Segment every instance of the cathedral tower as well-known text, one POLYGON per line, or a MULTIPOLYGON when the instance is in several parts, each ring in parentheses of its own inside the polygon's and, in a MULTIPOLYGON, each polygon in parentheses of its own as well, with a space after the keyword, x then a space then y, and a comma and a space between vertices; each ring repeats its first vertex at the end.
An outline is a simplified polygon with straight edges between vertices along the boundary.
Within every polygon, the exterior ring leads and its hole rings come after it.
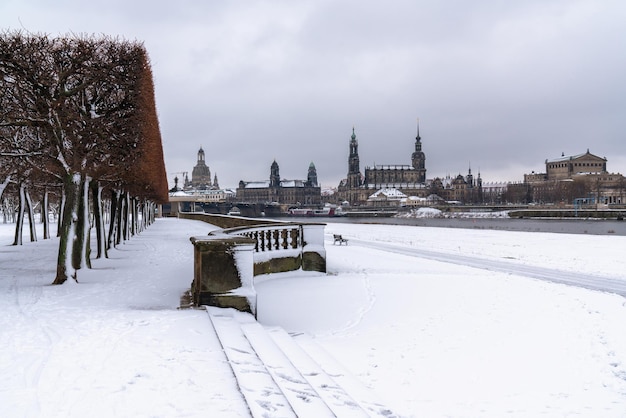
POLYGON ((359 188, 361 185, 361 180, 360 165, 358 153, 358 142, 356 138, 354 126, 349 146, 349 155, 348 164, 349 168, 347 178, 347 188, 359 188))
POLYGON ((417 129, 417 134, 415 144, 415 150, 412 155, 412 167, 418 172, 417 181, 419 183, 425 183, 426 181, 425 154, 422 150, 421 138, 419 132, 419 122, 418 120, 417 129))

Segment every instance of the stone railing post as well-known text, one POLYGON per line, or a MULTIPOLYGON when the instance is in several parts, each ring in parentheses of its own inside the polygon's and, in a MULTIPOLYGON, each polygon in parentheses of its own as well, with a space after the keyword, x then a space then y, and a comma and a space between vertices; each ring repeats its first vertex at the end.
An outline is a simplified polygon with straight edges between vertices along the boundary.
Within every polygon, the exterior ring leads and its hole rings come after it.
POLYGON ((253 253, 255 245, 254 240, 241 236, 220 234, 190 238, 194 248, 194 278, 192 286, 192 296, 195 306, 206 305, 229 308, 233 308, 256 315, 256 292, 253 285, 253 253))
POLYGON ((325 224, 321 223, 317 224, 310 224, 304 223, 301 225, 302 231, 302 269, 306 271, 311 271, 326 272, 326 253, 324 243, 324 232, 325 224))

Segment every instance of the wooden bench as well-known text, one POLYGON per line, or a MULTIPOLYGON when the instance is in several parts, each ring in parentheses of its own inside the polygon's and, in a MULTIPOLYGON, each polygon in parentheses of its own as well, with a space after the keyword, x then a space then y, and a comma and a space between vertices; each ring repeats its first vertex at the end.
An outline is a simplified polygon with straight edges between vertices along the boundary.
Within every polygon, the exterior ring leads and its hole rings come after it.
POLYGON ((344 243, 347 245, 348 241, 348 240, 342 237, 342 235, 338 234, 333 234, 334 240, 333 245, 335 245, 338 241, 340 245, 344 243))

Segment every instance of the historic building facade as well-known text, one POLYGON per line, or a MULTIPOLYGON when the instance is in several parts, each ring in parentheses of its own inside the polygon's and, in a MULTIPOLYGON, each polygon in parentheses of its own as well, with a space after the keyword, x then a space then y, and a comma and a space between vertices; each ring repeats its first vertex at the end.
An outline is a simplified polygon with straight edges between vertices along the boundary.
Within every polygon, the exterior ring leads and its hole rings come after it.
POLYGON ((607 168, 607 159, 591 154, 588 149, 586 153, 570 156, 563 155, 559 158, 545 161, 546 173, 534 173, 524 175, 524 183, 511 188, 513 191, 518 190, 516 196, 511 196, 511 200, 517 200, 526 203, 559 203, 572 204, 576 199, 595 203, 612 204, 622 204, 626 203, 625 195, 626 181, 625 177, 618 173, 608 173, 607 168))
POLYGON ((358 142, 353 128, 349 144, 348 171, 347 177, 340 182, 337 191, 337 198, 342 202, 347 202, 351 205, 379 205, 386 197, 399 193, 409 196, 424 198, 434 194, 445 200, 452 200, 467 203, 479 203, 482 198, 480 173, 476 180, 469 169, 468 176, 459 175, 455 178, 437 178, 430 180, 426 178, 426 156, 422 148, 421 138, 418 126, 410 165, 397 164, 387 165, 377 165, 365 167, 363 176, 360 171, 360 162, 358 152, 358 142))
MULTIPOLYGON (((201 146, 197 154, 197 164, 193 167, 191 180, 187 177, 187 172, 179 173, 183 175, 182 182, 184 191, 198 192, 209 190, 220 190, 217 175, 216 173, 212 181, 210 168, 206 165, 205 156, 205 152, 201 146)), ((176 185, 174 189, 178 189, 178 176, 175 180, 176 185)))
POLYGON ((297 206, 317 206, 321 204, 321 189, 317 182, 317 174, 315 166, 312 162, 309 166, 307 176, 307 180, 285 180, 280 178, 279 165, 275 160, 270 167, 270 176, 268 181, 240 181, 236 192, 237 202, 252 203, 274 203, 297 206))
POLYGON ((201 146, 198 152, 197 163, 194 167, 192 171, 192 177, 191 181, 190 186, 195 189, 209 189, 213 188, 213 184, 211 178, 211 173, 209 168, 206 164, 205 159, 205 153, 201 146))

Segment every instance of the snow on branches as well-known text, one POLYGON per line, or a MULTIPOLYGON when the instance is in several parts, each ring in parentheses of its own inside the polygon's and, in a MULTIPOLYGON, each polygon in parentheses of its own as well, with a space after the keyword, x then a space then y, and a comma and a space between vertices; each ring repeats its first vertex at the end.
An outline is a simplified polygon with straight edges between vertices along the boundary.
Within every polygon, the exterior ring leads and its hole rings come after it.
POLYGON ((142 44, 108 37, 52 37, 42 34, 27 34, 17 31, 0 33, 0 177, 13 176, 26 185, 34 181, 62 187, 64 206, 61 223, 60 244, 55 283, 62 283, 84 266, 89 266, 89 186, 128 193, 135 199, 162 201, 167 200, 167 186, 160 134, 156 112, 152 76, 147 52, 142 44))

